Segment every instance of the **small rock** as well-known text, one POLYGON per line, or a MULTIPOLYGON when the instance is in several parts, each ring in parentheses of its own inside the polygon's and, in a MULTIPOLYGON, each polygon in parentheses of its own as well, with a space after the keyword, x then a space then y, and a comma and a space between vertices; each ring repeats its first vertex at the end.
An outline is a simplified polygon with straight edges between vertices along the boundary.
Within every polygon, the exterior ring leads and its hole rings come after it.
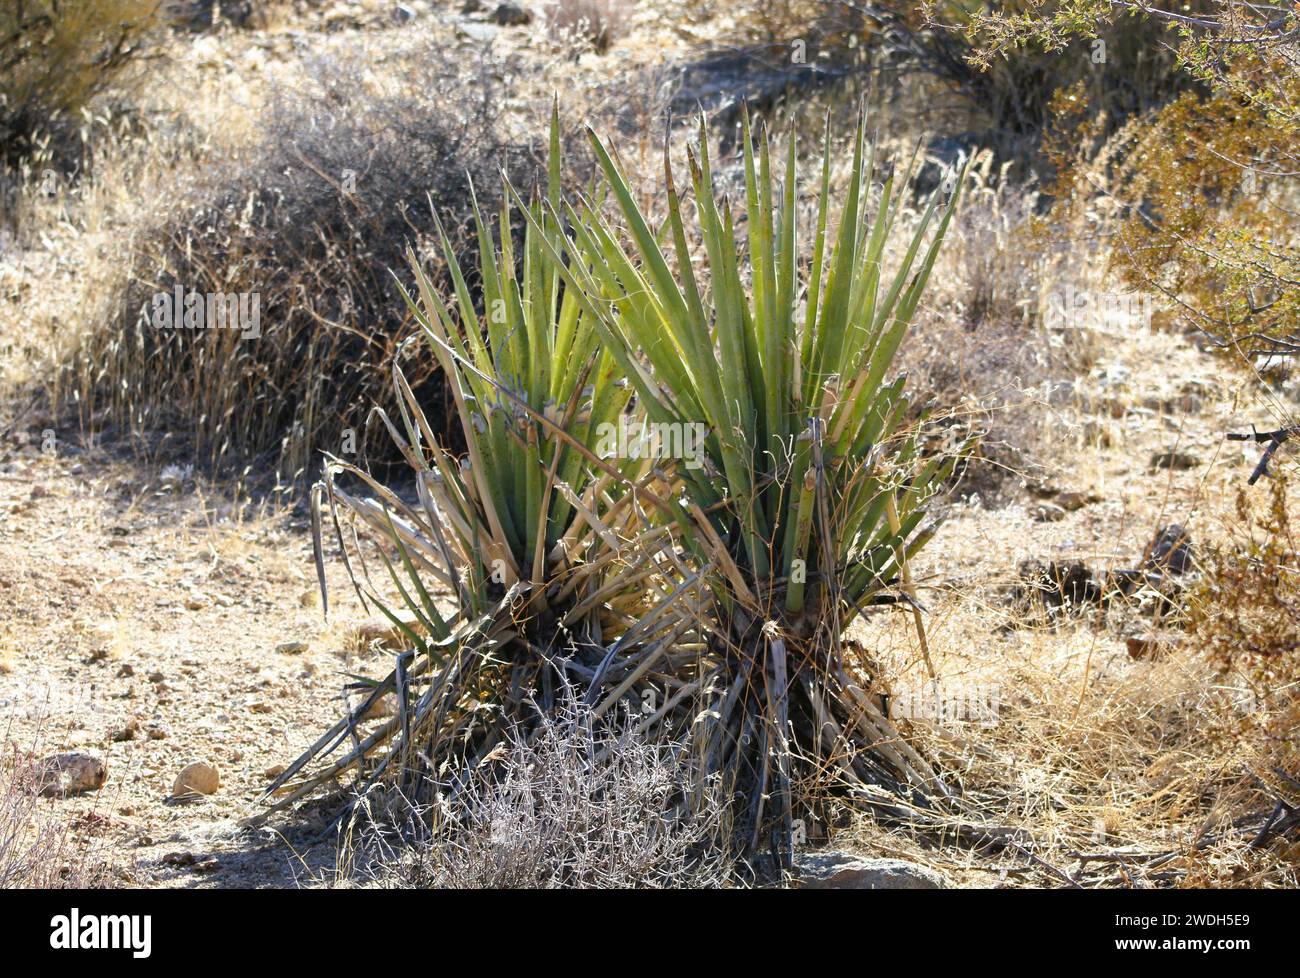
POLYGON ((1095 494, 1072 491, 1064 491, 1057 494, 1055 498, 1056 504, 1068 512, 1076 511, 1088 505, 1100 502, 1101 498, 1095 494))
POLYGON ((263 777, 269 780, 273 780, 283 774, 287 767, 284 763, 272 765, 263 772, 263 777))
POLYGON ((465 0, 461 8, 462 14, 470 14, 482 11, 484 7, 482 0, 465 0))
POLYGON ((1064 519, 1066 515, 1066 511, 1062 506, 1051 503, 1041 503, 1032 508, 1031 513, 1031 517, 1037 522, 1055 522, 1064 519))
POLYGON ((1161 469, 1185 470, 1201 466, 1202 460, 1197 456, 1188 452, 1169 451, 1156 453, 1151 458, 1151 469, 1161 469))
POLYGON ((112 738, 115 742, 125 742, 135 740, 140 732, 141 726, 139 720, 134 717, 130 717, 121 729, 113 733, 112 738))
POLYGON ((32 487, 29 494, 29 499, 36 500, 48 497, 50 493, 48 489, 43 485, 37 484, 32 487))
POLYGON ((805 889, 941 889, 948 888, 947 880, 940 874, 926 866, 895 859, 867 858, 840 851, 796 853, 794 864, 795 886, 805 889))
POLYGON ((1125 639, 1129 657, 1135 660, 1158 658, 1163 649, 1162 645, 1159 640, 1149 637, 1129 637, 1125 639))
POLYGON ((527 9, 512 3, 500 3, 488 20, 500 26, 523 26, 532 22, 532 15, 527 9))
POLYGON ((172 797, 177 798, 199 795, 210 795, 216 792, 220 786, 219 773, 215 767, 204 762, 193 762, 185 766, 175 779, 172 791, 172 797))
POLYGON ((160 684, 164 682, 166 676, 160 671, 154 671, 149 673, 147 677, 150 682, 156 684, 160 684))
POLYGON ((38 774, 40 795, 48 797, 64 797, 99 790, 106 782, 106 766, 104 760, 91 754, 73 752, 51 756, 41 762, 38 774))
POLYGON ((301 641, 289 641, 278 644, 275 648, 276 653, 293 655, 302 653, 307 651, 308 647, 308 643, 301 641))
POLYGON ((195 611, 203 609, 207 603, 206 599, 201 595, 197 593, 190 593, 185 600, 185 607, 189 610, 195 611))
POLYGON ((1191 535, 1179 524, 1170 524, 1161 529, 1148 546, 1143 563, 1144 567, 1159 570, 1167 570, 1170 574, 1181 575, 1192 569, 1193 559, 1191 535))
POLYGON ((116 673, 117 678, 128 678, 134 676, 134 668, 128 663, 127 663, 120 666, 116 673))

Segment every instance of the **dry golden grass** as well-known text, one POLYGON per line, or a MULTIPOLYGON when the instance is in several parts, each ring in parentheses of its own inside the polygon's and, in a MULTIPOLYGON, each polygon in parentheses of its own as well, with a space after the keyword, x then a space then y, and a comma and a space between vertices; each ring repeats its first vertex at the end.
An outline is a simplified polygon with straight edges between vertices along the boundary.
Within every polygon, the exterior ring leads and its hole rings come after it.
MULTIPOLYGON (((877 615, 858 638, 883 652, 893 693, 934 689, 950 700, 975 693, 999 703, 994 722, 916 720, 907 731, 960 777, 974 821, 1011 830, 1012 846, 966 843, 985 852, 960 863, 952 845, 937 849, 934 834, 857 824, 849 837, 881 853, 898 844, 970 885, 1201 886, 1295 886, 1300 868, 1300 849, 1284 835, 1255 842, 1266 816, 1295 790, 1273 773, 1277 755, 1261 732, 1290 722, 1287 696, 1261 703, 1247 668, 1220 669, 1174 610, 1158 615, 1149 603, 1130 598, 1053 617, 1009 598, 1023 558, 1082 560, 1095 574, 1139 566, 1147 543, 1159 528, 1175 521, 1189 527, 1198 561, 1207 547, 1236 538, 1240 521, 1232 501, 1259 456, 1221 439, 1243 417, 1266 415, 1270 398, 1241 380, 1212 383, 1194 411, 1168 409, 1187 379, 1203 379, 1203 355, 1184 337, 1135 329, 1127 336, 1105 336, 1094 368, 1066 403, 1038 406, 1038 477, 1098 500, 1047 524, 1031 519, 1032 497, 990 511, 977 503, 957 507, 918 565, 928 644, 938 680, 929 677, 910 618, 897 612, 877 615), (1145 464, 1151 452, 1177 445, 1195 451, 1203 463, 1186 472, 1154 470, 1145 464), (1152 641, 1135 659, 1128 640, 1152 641), (1122 364, 1134 370, 1126 384, 1114 380, 1122 364)), ((1015 410, 1033 411, 1033 400, 1015 410)))

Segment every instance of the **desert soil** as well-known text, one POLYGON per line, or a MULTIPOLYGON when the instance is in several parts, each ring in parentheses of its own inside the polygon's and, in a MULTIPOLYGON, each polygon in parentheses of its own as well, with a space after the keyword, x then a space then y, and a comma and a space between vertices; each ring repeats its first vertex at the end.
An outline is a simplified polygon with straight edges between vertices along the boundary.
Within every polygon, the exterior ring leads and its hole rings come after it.
MULTIPOLYGON (((326 811, 314 811, 255 830, 241 826, 277 766, 289 762, 342 712, 348 672, 381 676, 389 653, 366 639, 384 630, 358 603, 336 561, 329 561, 333 606, 326 622, 318 600, 308 526, 289 512, 271 516, 226 501, 230 489, 173 473, 162 476, 109 452, 57 444, 47 452, 34 431, 32 443, 7 445, 0 466, 0 637, 5 655, 0 694, 11 715, 6 739, 44 752, 89 751, 107 758, 108 784, 97 794, 48 802, 80 816, 86 837, 110 844, 127 884, 212 887, 291 885, 329 864, 334 844, 326 811), (178 802, 171 797, 174 778, 192 760, 216 766, 222 786, 210 797, 178 802)), ((1102 359, 1068 392, 1041 401, 1042 422, 1057 434, 1062 459, 1048 481, 1097 499, 1051 523, 1033 519, 1033 496, 998 510, 959 504, 917 569, 928 603, 930 652, 948 679, 1023 667, 1027 647, 1041 658, 1035 667, 1075 678, 1087 658, 1093 684, 1154 666, 1127 656, 1121 633, 1080 627, 1033 641, 998 639, 998 586, 1013 578, 1023 558, 1081 558, 1097 568, 1133 566, 1154 530, 1173 521, 1198 529, 1206 499, 1227 499, 1257 459, 1254 450, 1223 442, 1222 433, 1266 417, 1266 406, 1242 393, 1251 388, 1185 339, 1160 334, 1108 343, 1102 359), (1196 455, 1200 463, 1185 470, 1152 470, 1151 454, 1173 448, 1196 455)), ((895 676, 915 675, 920 665, 908 615, 889 611, 872 619, 865 635, 892 652, 895 676)), ((925 856, 957 882, 986 882, 997 865, 925 856)))

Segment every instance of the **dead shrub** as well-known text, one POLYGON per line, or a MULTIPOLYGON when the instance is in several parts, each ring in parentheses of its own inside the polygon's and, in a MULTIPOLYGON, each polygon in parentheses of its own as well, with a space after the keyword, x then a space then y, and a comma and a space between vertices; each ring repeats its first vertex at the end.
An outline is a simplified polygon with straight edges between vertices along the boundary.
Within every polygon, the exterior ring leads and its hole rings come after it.
POLYGON ((58 811, 57 802, 40 797, 41 767, 31 754, 11 747, 0 758, 0 889, 27 889, 86 888, 108 885, 110 872, 98 849, 78 839, 68 818, 58 811))
MULTIPOLYGON (((216 470, 241 462, 290 483, 303 477, 314 453, 326 450, 342 457, 364 456, 369 445, 391 448, 367 423, 372 406, 391 407, 390 370, 402 341, 416 330, 393 273, 404 274, 407 247, 414 247, 437 283, 445 284, 441 257, 423 247, 436 211, 459 249, 471 247, 471 184, 488 214, 499 200, 499 165, 525 186, 530 180, 531 150, 506 143, 498 125, 499 66, 491 63, 459 64, 426 50, 393 67, 387 89, 359 59, 324 58, 306 72, 315 85, 280 93, 267 107, 261 142, 245 150, 229 151, 197 172, 187 172, 160 196, 172 206, 157 209, 152 225, 138 232, 132 271, 112 329, 92 330, 72 358, 70 383, 83 412, 136 433, 166 433, 216 470), (179 288, 183 296, 256 296, 257 329, 156 327, 159 296, 173 296, 179 288)), ((436 425, 445 391, 428 358, 405 363, 408 378, 436 425)))
POLYGON ((1237 498, 1237 520, 1231 540, 1209 551, 1205 564, 1205 577, 1191 604, 1191 630, 1220 669, 1244 678, 1251 692, 1243 713, 1234 712, 1241 732, 1262 750, 1261 778, 1268 782, 1280 778, 1289 784, 1278 785, 1281 794, 1300 804, 1300 748, 1294 734, 1300 723, 1300 550, 1291 521, 1288 479, 1278 477, 1271 484, 1268 502, 1264 506, 1244 488, 1237 498))
POLYGON ((541 716, 529 739, 514 727, 482 767, 453 790, 445 788, 440 810, 410 817, 400 832, 370 820, 340 858, 345 880, 398 888, 684 888, 727 886, 732 880, 732 864, 720 842, 725 836, 723 807, 713 798, 690 813, 683 801, 685 759, 676 748, 633 735, 626 726, 595 726, 571 694, 566 707, 541 716))
POLYGON ((626 29, 636 0, 552 0, 545 8, 546 21, 549 32, 561 40, 579 41, 601 54, 605 53, 626 29))

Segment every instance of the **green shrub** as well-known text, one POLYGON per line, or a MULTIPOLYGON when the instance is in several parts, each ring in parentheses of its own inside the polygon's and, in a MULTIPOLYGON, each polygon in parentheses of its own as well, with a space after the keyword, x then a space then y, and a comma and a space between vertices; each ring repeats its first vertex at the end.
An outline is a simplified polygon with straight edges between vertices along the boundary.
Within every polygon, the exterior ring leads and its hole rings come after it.
POLYGON ((0 9, 0 156, 12 163, 28 153, 38 135, 73 119, 98 95, 112 87, 139 52, 142 42, 157 21, 158 0, 9 0, 0 9))
MULTIPOLYGON (((1184 319, 1223 346, 1247 358, 1300 355, 1300 331, 1294 326, 1300 307, 1300 242, 1292 216, 1300 199, 1300 117, 1295 107, 1300 94, 1300 50, 1294 42, 1300 15, 1231 0, 1203 0, 1178 13, 1099 0, 1039 14, 979 19, 980 62, 994 65, 1024 49, 1048 55, 1073 49, 1117 23, 1145 38, 1158 31, 1179 85, 1174 96, 1123 114, 1082 80, 1057 92, 1048 108, 1054 120, 1051 153, 1057 166, 1055 222, 1100 204, 1115 215, 1113 265, 1130 287, 1163 294, 1184 319)), ((1108 64, 1105 72, 1124 74, 1108 64)))

